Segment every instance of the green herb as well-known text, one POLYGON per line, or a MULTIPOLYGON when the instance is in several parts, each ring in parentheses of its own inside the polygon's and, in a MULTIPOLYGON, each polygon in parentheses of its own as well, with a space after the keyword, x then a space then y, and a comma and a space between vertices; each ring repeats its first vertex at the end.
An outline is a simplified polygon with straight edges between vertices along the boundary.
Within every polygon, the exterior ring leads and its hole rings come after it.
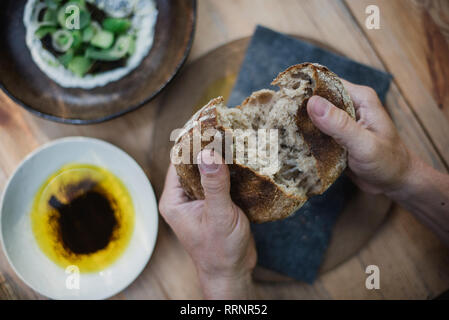
POLYGON ((92 25, 88 25, 83 31, 82 36, 82 41, 85 42, 90 42, 93 37, 95 34, 95 29, 92 25))
POLYGON ((58 22, 57 19, 57 13, 56 9, 52 9, 48 8, 45 12, 43 17, 43 21, 49 24, 56 26, 58 22))
POLYGON ((92 47, 88 47, 86 50, 86 57, 96 60, 107 61, 115 61, 121 59, 126 56, 129 51, 131 45, 133 40, 132 40, 131 36, 120 36, 117 40, 114 46, 110 49, 98 50, 92 47))
POLYGON ((58 56, 58 62, 75 74, 82 77, 90 70, 95 61, 115 61, 131 55, 135 52, 136 41, 135 36, 126 34, 132 24, 130 19, 107 17, 102 20, 102 27, 97 21, 93 20, 86 4, 86 0, 44 0, 46 5, 45 12, 42 18, 38 21, 39 27, 34 34, 39 40, 50 34, 52 39, 52 47, 63 54, 58 56), (79 10, 79 28, 75 25, 77 17, 74 15, 78 10, 69 6, 76 6, 79 10))
POLYGON ((89 12, 86 10, 81 10, 80 13, 80 29, 82 29, 86 27, 90 24, 91 20, 91 16, 89 12))
POLYGON ((55 32, 57 30, 56 27, 50 26, 40 26, 35 32, 35 36, 39 39, 40 39, 44 38, 47 34, 51 34, 55 32))
POLYGON ((81 77, 85 74, 86 74, 93 64, 91 60, 85 57, 81 56, 77 56, 73 57, 68 64, 67 68, 75 74, 81 77))
POLYGON ((72 37, 73 37, 73 41, 71 47, 71 48, 75 48, 73 49, 79 48, 82 42, 82 35, 80 31, 78 30, 73 30, 75 31, 71 31, 72 37))
POLYGON ((135 37, 133 37, 130 39, 130 43, 129 47, 128 52, 129 55, 133 55, 135 52, 136 44, 135 37))
POLYGON ((131 24, 131 23, 128 19, 116 18, 105 18, 102 23, 103 29, 110 31, 114 33, 121 33, 125 32, 130 28, 131 24))
POLYGON ((73 49, 69 49, 67 52, 62 55, 58 57, 59 62, 66 67, 67 67, 71 60, 73 59, 74 55, 74 51, 73 49))
POLYGON ((111 47, 114 41, 114 35, 112 32, 103 30, 99 30, 94 36, 91 40, 90 42, 93 46, 98 47, 104 49, 111 47))

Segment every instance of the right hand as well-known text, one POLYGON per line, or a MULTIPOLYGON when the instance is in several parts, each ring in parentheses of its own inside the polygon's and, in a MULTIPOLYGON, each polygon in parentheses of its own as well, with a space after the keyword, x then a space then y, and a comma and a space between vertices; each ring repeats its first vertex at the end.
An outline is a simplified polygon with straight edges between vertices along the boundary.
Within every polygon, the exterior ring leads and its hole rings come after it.
POLYGON ((249 221, 241 209, 233 203, 230 194, 230 175, 228 167, 218 155, 207 150, 203 150, 199 156, 199 169, 201 176, 201 182, 205 196, 205 200, 189 200, 182 188, 174 167, 170 165, 167 175, 164 190, 159 203, 160 211, 165 220, 171 227, 178 237, 183 246, 191 256, 197 270, 200 282, 206 298, 223 299, 255 299, 255 291, 252 279, 252 272, 256 264, 257 256, 254 240, 251 233, 249 221))
POLYGON ((349 177, 363 190, 371 193, 384 193, 393 192, 402 187, 411 171, 413 157, 401 140, 393 123, 384 109, 375 91, 369 87, 356 85, 342 79, 344 85, 353 101, 356 112, 356 120, 352 119, 346 112, 336 107, 327 100, 318 96, 311 97, 308 102, 307 111, 313 123, 323 132, 332 137, 342 146, 348 150, 349 177))

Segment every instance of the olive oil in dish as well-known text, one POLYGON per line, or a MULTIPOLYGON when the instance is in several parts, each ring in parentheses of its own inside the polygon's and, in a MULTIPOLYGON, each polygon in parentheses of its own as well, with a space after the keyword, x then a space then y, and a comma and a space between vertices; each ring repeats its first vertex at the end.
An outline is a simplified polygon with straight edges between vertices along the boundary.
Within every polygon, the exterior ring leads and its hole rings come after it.
POLYGON ((39 189, 35 196, 30 214, 33 233, 40 248, 51 261, 64 268, 71 265, 77 266, 81 272, 94 272, 103 270, 114 263, 123 253, 129 244, 134 228, 134 209, 132 199, 124 184, 113 174, 106 169, 95 165, 73 163, 64 166, 48 177, 39 189))

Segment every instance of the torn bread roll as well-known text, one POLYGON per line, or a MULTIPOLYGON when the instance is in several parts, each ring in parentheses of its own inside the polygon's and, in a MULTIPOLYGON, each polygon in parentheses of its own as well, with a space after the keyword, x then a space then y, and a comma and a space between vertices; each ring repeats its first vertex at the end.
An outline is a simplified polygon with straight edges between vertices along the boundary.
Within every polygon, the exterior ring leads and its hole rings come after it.
MULTIPOLYGON (((232 145, 231 160, 229 166, 231 177, 231 198, 247 215, 251 222, 266 222, 282 219, 292 214, 306 202, 309 197, 324 193, 346 168, 347 156, 346 151, 331 138, 317 129, 310 120, 306 108, 308 99, 314 95, 323 97, 355 118, 355 111, 351 100, 339 78, 325 67, 315 63, 304 63, 292 66, 278 75, 271 85, 279 85, 280 91, 262 90, 255 92, 238 107, 229 108, 224 105, 223 98, 215 98, 197 112, 186 124, 178 137, 172 150, 172 156, 182 157, 184 152, 188 151, 188 161, 174 163, 181 183, 188 196, 193 199, 203 199, 204 195, 197 164, 194 163, 198 152, 194 147, 193 138, 195 130, 204 134, 208 130, 213 129, 219 134, 214 136, 224 138, 230 131, 233 136, 230 140, 235 142, 246 129, 277 129, 277 165, 275 170, 264 170, 268 159, 262 156, 253 161, 253 157, 257 152, 251 144, 245 143, 244 161, 236 159, 236 146, 232 145)), ((210 141, 201 141, 199 149, 208 148, 210 141)), ((230 147, 221 142, 223 151, 230 147)))

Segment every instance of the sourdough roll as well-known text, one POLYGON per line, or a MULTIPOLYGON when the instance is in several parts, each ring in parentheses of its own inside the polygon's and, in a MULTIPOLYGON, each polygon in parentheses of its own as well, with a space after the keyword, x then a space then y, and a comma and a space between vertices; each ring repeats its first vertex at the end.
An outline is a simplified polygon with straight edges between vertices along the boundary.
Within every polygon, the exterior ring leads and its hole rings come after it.
POLYGON ((331 138, 320 131, 314 126, 308 115, 306 106, 309 98, 314 95, 322 96, 355 118, 355 113, 352 101, 338 77, 324 66, 311 63, 304 63, 290 67, 279 75, 271 84, 279 86, 279 91, 263 90, 255 92, 236 108, 228 108, 224 105, 223 98, 215 98, 197 112, 186 124, 178 137, 172 150, 172 161, 174 156, 180 159, 188 151, 188 161, 174 163, 182 186, 189 198, 202 200, 204 196, 197 164, 193 164, 199 150, 205 148, 215 139, 222 145, 221 154, 225 159, 225 150, 230 151, 231 195, 232 199, 247 215, 252 222, 267 222, 285 218, 302 206, 311 196, 323 193, 335 181, 345 168, 347 159, 346 151, 331 138), (272 156, 273 149, 277 152, 277 166, 268 170, 266 166, 270 159, 262 156, 254 157, 257 152, 252 144, 245 142, 244 162, 236 158, 237 151, 235 142, 232 146, 224 145, 225 137, 231 136, 230 141, 245 141, 245 135, 252 130, 245 130, 251 128, 254 133, 259 129, 276 129, 277 135, 275 150, 272 141, 262 148, 271 150, 266 153, 272 156), (211 130, 217 134, 207 141, 201 141, 200 148, 194 148, 194 131, 210 137, 211 130))

